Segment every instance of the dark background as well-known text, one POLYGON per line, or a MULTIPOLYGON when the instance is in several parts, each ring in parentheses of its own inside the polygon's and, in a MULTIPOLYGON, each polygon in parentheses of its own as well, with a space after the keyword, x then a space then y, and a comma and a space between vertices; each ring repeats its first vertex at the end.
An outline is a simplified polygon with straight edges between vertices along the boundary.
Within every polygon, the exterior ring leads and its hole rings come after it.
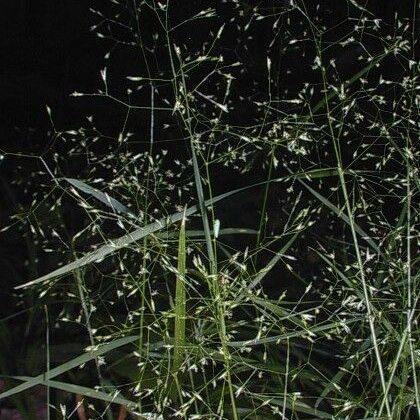
MULTIPOLYGON (((108 1, 40 0, 1 1, 0 26, 0 142, 3 149, 8 151, 31 152, 43 150, 48 143, 47 132, 51 126, 45 109, 48 104, 53 111, 56 119, 62 126, 66 124, 77 126, 77 118, 92 111, 99 104, 67 97, 74 91, 94 91, 101 85, 99 73, 104 66, 104 56, 113 46, 111 41, 97 38, 90 28, 98 23, 99 19, 89 8, 94 8, 107 13, 113 8, 108 1)), ((243 40, 243 45, 226 45, 226 50, 233 51, 254 77, 260 66, 265 66, 265 58, 268 48, 268 41, 272 39, 272 31, 270 25, 259 25, 252 34, 253 40, 243 40)), ((283 56, 280 71, 282 88, 292 90, 305 81, 310 81, 310 77, 299 52, 283 56), (286 68, 293 70, 286 76, 281 70, 286 68)), ((315 15, 319 15, 328 27, 332 27, 347 17, 351 11, 347 2, 342 0, 306 1, 305 4, 315 15)), ((412 16, 414 1, 378 0, 362 1, 376 16, 389 24, 391 31, 396 11, 403 18, 412 16)), ((229 5, 220 0, 208 1, 173 1, 172 13, 187 16, 196 9, 215 6, 221 17, 230 15, 229 5)), ((111 57, 119 68, 122 75, 127 75, 127 69, 136 69, 136 58, 124 51, 119 51, 111 57)), ((251 13, 254 6, 263 8, 280 7, 283 1, 243 1, 244 9, 251 13)), ((335 57, 344 72, 352 73, 354 57, 348 50, 344 55, 335 57)), ((280 35, 277 45, 270 50, 273 61, 280 58, 275 55, 282 48, 280 35)), ((147 41, 149 27, 146 19, 141 30, 147 41)), ((202 27, 204 35, 209 29, 204 20, 202 27)), ((200 34, 194 33, 194 39, 199 42, 200 34)), ((192 35, 185 33, 186 40, 192 35)), ((232 43, 237 34, 232 34, 232 43)))

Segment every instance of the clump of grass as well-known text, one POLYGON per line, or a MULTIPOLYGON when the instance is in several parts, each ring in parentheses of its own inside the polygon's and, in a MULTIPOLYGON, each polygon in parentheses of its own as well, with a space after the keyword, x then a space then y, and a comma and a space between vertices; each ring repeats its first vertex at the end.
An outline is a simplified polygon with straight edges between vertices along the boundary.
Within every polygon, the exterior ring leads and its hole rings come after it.
MULTIPOLYGON (((1 398, 15 396, 37 385, 85 396, 90 411, 111 418, 115 403, 141 418, 389 418, 409 418, 419 414, 416 338, 417 334, 418 272, 418 164, 419 151, 415 148, 418 68, 414 57, 415 43, 410 22, 395 18, 392 35, 381 38, 387 26, 355 1, 347 2, 351 13, 343 27, 329 27, 304 1, 284 3, 273 9, 248 8, 236 2, 221 9, 203 8, 176 11, 174 2, 131 4, 113 1, 119 12, 99 20, 97 34, 114 42, 113 50, 128 45, 143 62, 142 73, 128 76, 127 89, 122 93, 109 71, 102 71, 104 90, 83 94, 117 102, 127 111, 118 134, 109 135, 97 129, 93 117, 80 129, 55 133, 56 140, 71 146, 65 159, 56 154, 39 159, 44 171, 35 175, 43 180, 25 217, 19 217, 21 227, 29 225, 42 253, 61 263, 17 287, 20 299, 32 292, 56 313, 58 331, 80 326, 81 344, 69 359, 52 368, 50 358, 59 351, 48 337, 48 369, 37 377, 14 377, 22 383, 0 394, 1 398), (283 56, 301 51, 312 80, 289 89, 274 77, 290 74, 272 54, 253 66, 245 58, 239 62, 227 46, 240 30, 237 42, 250 49, 263 23, 276 30, 268 45, 276 45, 280 24, 286 40, 281 49, 283 56), (353 73, 347 76, 339 62, 357 51, 353 73), (250 88, 240 80, 253 71, 252 94, 245 99, 240 90, 250 88), (148 120, 148 134, 136 132, 136 117, 148 120), (175 150, 163 142, 165 130, 170 130, 169 140, 182 139, 175 150), (397 59, 401 66, 400 74, 387 76, 388 69, 397 59), (115 39, 116 27, 128 30, 121 39, 115 39), (153 35, 151 40, 141 27, 147 21, 153 35), (77 177, 70 168, 84 163, 77 177), (183 36, 197 30, 197 39, 183 36), (240 109, 247 106, 246 120, 240 109)), ((62 406, 51 403, 51 410, 64 412, 62 406)), ((257 47, 254 59, 262 58, 257 47)))

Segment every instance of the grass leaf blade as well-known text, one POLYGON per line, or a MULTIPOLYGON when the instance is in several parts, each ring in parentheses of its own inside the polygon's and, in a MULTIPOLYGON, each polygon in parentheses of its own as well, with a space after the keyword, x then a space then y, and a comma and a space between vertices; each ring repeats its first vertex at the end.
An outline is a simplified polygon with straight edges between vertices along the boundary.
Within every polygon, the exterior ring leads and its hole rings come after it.
POLYGON ((21 392, 43 383, 45 380, 53 378, 98 357, 120 347, 135 341, 139 338, 136 336, 130 336, 118 339, 99 347, 98 349, 88 353, 83 354, 59 366, 32 378, 21 384, 0 394, 0 400, 21 392))
POLYGON ((68 182, 74 187, 79 190, 94 197, 96 199, 116 211, 121 213, 125 213, 132 214, 131 210, 126 206, 114 198, 103 192, 95 188, 90 186, 84 182, 76 179, 70 178, 63 178, 68 182))

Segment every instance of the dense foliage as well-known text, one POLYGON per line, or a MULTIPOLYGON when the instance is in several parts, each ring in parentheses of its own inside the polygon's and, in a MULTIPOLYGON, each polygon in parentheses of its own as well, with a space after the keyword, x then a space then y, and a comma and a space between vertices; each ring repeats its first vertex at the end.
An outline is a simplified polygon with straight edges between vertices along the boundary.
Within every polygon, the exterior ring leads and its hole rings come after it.
POLYGON ((24 239, 26 261, 3 260, 2 265, 25 265, 25 273, 14 267, 19 284, 9 297, 16 303, 0 324, 0 341, 8 349, 26 337, 11 371, 8 354, 1 354, 0 363, 8 388, 0 397, 9 399, 28 418, 37 418, 29 390, 45 384, 52 417, 75 418, 77 410, 64 400, 75 394, 91 418, 114 418, 119 406, 136 418, 292 419, 321 418, 415 418, 419 413, 417 325, 419 216, 418 211, 418 62, 416 58, 416 4, 409 11, 410 18, 395 15, 391 23, 377 17, 374 10, 354 0, 336 2, 276 1, 251 4, 239 1, 202 2, 112 0, 91 11, 97 20, 92 30, 107 47, 99 90, 73 92, 74 104, 92 104, 93 112, 72 124, 47 107, 51 128, 48 146, 43 154, 5 153, 3 158, 30 161, 30 170, 19 169, 7 190, 10 197, 22 197, 2 234, 24 239))

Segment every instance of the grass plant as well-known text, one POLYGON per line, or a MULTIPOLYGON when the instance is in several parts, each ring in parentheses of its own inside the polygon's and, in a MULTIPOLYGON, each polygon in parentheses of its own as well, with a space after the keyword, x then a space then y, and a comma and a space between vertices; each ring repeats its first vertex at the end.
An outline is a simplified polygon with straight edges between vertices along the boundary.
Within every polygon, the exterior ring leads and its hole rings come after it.
MULTIPOLYGON (((314 7, 300 0, 253 8, 240 0, 204 8, 204 1, 181 7, 173 0, 162 2, 113 0, 105 11, 92 11, 99 17, 94 32, 113 46, 106 58, 102 90, 73 95, 117 103, 124 112, 118 132, 103 132, 93 114, 79 128, 61 130, 53 124, 54 146, 43 156, 4 155, 8 159, 35 161, 30 203, 16 209, 6 232, 30 233, 31 277, 21 278, 13 293, 23 311, 44 320, 40 331, 28 320, 28 326, 43 344, 39 365, 10 371, 2 354, 0 364, 9 385, 0 395, 29 416, 25 392, 41 384, 48 388, 48 411, 51 418, 75 418, 63 403, 65 395, 79 395, 91 418, 116 418, 118 412, 143 419, 408 419, 420 417, 418 362, 419 233, 418 122, 418 63, 416 59, 415 6, 410 20, 396 16, 391 26, 355 1, 342 1, 349 13, 343 21, 329 27, 314 7), (284 56, 302 54, 311 81, 285 87, 280 79, 291 73, 274 53, 284 56), (113 80, 113 54, 120 50, 136 55, 138 74, 127 73, 124 80, 113 80), (259 44, 266 34, 261 25, 271 29, 267 52, 259 44), (254 65, 232 50, 253 52, 254 65)), ((0 320, 0 340, 5 349, 12 340, 9 327, 21 313, 0 320)), ((13 189, 23 188, 18 176, 13 189)))

